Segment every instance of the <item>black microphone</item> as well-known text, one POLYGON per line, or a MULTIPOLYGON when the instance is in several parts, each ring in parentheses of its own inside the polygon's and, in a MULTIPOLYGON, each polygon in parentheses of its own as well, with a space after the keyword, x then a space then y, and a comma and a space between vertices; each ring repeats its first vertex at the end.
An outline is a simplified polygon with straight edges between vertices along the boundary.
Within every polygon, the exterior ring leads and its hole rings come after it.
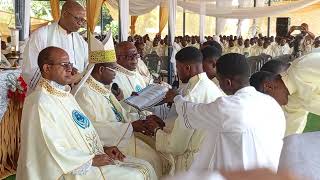
POLYGON ((111 91, 116 97, 120 94, 120 90, 119 87, 117 83, 113 83, 111 87, 111 91))
POLYGON ((172 83, 172 89, 179 89, 179 82, 180 81, 176 80, 172 83))

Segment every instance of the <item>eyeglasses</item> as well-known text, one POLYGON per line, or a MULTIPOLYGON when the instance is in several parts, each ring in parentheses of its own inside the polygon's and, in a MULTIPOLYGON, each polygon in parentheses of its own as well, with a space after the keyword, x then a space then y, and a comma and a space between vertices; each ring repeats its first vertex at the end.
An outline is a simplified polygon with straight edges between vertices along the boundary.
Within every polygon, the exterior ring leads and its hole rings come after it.
POLYGON ((117 56, 124 57, 126 59, 133 60, 131 59, 136 59, 140 58, 140 54, 138 53, 134 53, 136 54, 128 55, 119 55, 117 56))
POLYGON ((47 65, 57 65, 62 67, 66 70, 74 68, 73 67, 73 63, 67 62, 64 62, 60 63, 52 63, 47 65))
POLYGON ((78 24, 81 23, 81 24, 86 23, 86 19, 82 17, 79 17, 75 16, 71 13, 67 11, 66 12, 68 13, 73 17, 78 24))
POLYGON ((116 71, 115 69, 112 69, 116 67, 112 67, 104 66, 105 68, 113 72, 117 72, 116 71))

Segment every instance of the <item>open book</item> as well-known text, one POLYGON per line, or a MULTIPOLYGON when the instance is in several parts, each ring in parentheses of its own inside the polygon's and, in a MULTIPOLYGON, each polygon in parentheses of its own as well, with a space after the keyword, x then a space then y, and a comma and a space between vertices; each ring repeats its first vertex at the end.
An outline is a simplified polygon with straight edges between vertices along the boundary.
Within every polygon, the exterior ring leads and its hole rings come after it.
POLYGON ((161 102, 164 98, 166 94, 167 91, 169 90, 167 86, 162 85, 158 84, 153 84, 149 85, 140 91, 138 96, 132 96, 123 101, 132 106, 140 111, 146 110, 156 105, 161 102))

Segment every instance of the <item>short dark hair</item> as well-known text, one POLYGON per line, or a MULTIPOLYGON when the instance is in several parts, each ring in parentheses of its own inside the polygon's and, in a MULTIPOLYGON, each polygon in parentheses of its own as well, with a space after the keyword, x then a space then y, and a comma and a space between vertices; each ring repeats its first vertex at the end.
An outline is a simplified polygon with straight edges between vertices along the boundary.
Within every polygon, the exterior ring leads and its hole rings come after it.
POLYGON ((225 77, 234 77, 238 76, 239 77, 243 80, 248 80, 250 76, 250 69, 246 59, 245 56, 237 53, 231 53, 223 55, 219 58, 216 64, 217 72, 219 74, 225 77))
POLYGON ((209 46, 205 47, 205 48, 201 50, 203 57, 203 61, 204 61, 210 58, 210 59, 215 58, 219 58, 221 55, 218 49, 213 46, 209 46))
POLYGON ((264 82, 268 80, 269 81, 274 80, 280 77, 280 76, 274 73, 265 71, 261 71, 254 73, 250 78, 250 85, 252 86, 258 91, 263 93, 263 88, 261 86, 264 82))
POLYGON ((194 47, 189 46, 182 49, 177 53, 175 57, 177 61, 178 61, 185 64, 189 64, 202 63, 203 57, 200 50, 194 47))
POLYGON ((265 71, 270 72, 275 74, 279 74, 283 72, 280 71, 286 70, 290 65, 289 63, 286 63, 282 61, 276 60, 271 60, 267 62, 261 67, 260 71, 265 71))
POLYGON ((221 43, 217 43, 219 42, 212 40, 210 40, 205 42, 204 41, 203 46, 213 46, 219 50, 220 54, 221 57, 222 51, 222 46, 219 44, 221 43))
POLYGON ((52 50, 56 49, 60 49, 61 48, 51 46, 46 48, 42 50, 41 50, 38 56, 38 66, 40 70, 40 72, 43 72, 43 65, 52 62, 53 57, 56 52, 52 50))

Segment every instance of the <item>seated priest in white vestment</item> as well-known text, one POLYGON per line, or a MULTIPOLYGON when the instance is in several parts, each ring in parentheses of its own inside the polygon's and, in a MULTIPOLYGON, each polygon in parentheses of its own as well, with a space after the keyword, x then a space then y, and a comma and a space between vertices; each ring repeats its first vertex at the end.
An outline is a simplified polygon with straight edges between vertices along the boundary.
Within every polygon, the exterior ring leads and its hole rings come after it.
MULTIPOLYGON (((182 91, 183 96, 190 101, 200 103, 208 103, 223 95, 223 94, 219 89, 207 76, 205 72, 203 72, 202 57, 200 50, 193 47, 185 47, 176 54, 177 65, 176 65, 178 75, 182 83, 187 83, 185 87, 182 91)), ((198 152, 201 145, 206 136, 205 131, 190 129, 179 123, 184 116, 178 115, 177 119, 175 120, 173 128, 171 132, 159 129, 160 128, 154 129, 156 141, 156 149, 161 152, 172 154, 175 159, 175 172, 188 171, 194 161, 194 158, 198 152)), ((172 102, 172 99, 167 102, 172 102)))
MULTIPOLYGON (((136 71, 138 63, 139 55, 136 48, 133 43, 124 41, 126 42, 120 42, 116 47, 116 51, 118 67, 116 71, 116 76, 114 80, 113 79, 113 83, 116 83, 123 92, 124 96, 124 100, 125 99, 129 97, 134 93, 140 92, 140 91, 148 85, 145 81, 143 77, 136 71)), ((122 107, 131 113, 136 113, 137 111, 132 107, 125 103, 126 102, 121 101, 120 104, 121 102, 122 107)))
POLYGON ((263 41, 262 39, 258 39, 258 43, 255 45, 251 46, 250 51, 250 56, 258 56, 262 53, 264 48, 263 47, 263 41))
POLYGON ((133 180, 158 179, 151 165, 146 161, 123 155, 116 147, 110 147, 104 146, 100 140, 99 136, 91 122, 82 110, 71 93, 68 85, 72 80, 72 66, 67 53, 63 49, 55 47, 48 47, 41 51, 38 57, 38 62, 42 77, 39 82, 35 91, 26 98, 22 114, 21 135, 21 148, 18 163, 17 180, 106 180, 126 180, 131 179, 133 180))
POLYGON ((235 41, 231 40, 229 42, 229 47, 227 48, 225 53, 223 54, 232 53, 241 53, 241 51, 239 47, 237 46, 235 46, 235 41))
POLYGON ((153 81, 153 78, 146 65, 143 60, 145 55, 143 49, 144 51, 144 43, 137 41, 136 40, 135 45, 136 49, 140 56, 140 58, 138 58, 137 71, 144 79, 147 84, 153 81))
MULTIPOLYGON (((84 112, 92 122, 99 135, 101 141, 104 146, 113 146, 118 147, 121 152, 125 155, 129 155, 149 161, 157 171, 159 177, 162 173, 162 165, 161 160, 156 151, 151 148, 151 147, 140 140, 135 138, 133 131, 137 132, 153 134, 153 132, 148 132, 144 126, 149 122, 140 120, 134 119, 122 107, 114 95, 112 94, 110 85, 115 77, 115 70, 117 66, 115 51, 113 45, 112 38, 109 39, 110 43, 103 44, 98 40, 93 37, 90 42, 91 42, 90 63, 95 63, 90 76, 86 79, 84 84, 76 94, 75 97, 78 103, 84 112), (101 51, 108 55, 106 56, 100 56, 101 51)), ((150 116, 146 118, 152 121, 155 116, 150 116)))
MULTIPOLYGON (((73 65, 73 75, 80 73, 84 71, 88 64, 88 51, 87 44, 81 35, 77 32, 86 22, 85 18, 86 12, 84 8, 79 4, 72 0, 70 1, 66 1, 62 8, 61 13, 61 17, 58 23, 53 23, 50 25, 42 27, 33 33, 31 35, 27 43, 23 54, 22 75, 24 79, 28 85, 28 94, 32 92, 41 77, 41 74, 37 64, 37 58, 40 51, 48 46, 52 46, 59 47, 65 50, 68 54, 70 58, 70 61, 73 65)), ((76 82, 80 80, 79 75, 73 76, 74 80, 73 82, 76 82)))
POLYGON ((250 51, 250 47, 251 49, 250 44, 249 38, 248 40, 247 38, 244 42, 244 46, 241 53, 244 55, 246 56, 244 57, 250 57, 251 56, 250 51))
POLYGON ((224 96, 209 104, 204 103, 202 104, 190 102, 180 95, 175 97, 174 102, 178 113, 182 118, 178 121, 181 126, 203 130, 206 130, 207 138, 200 149, 199 153, 191 167, 191 170, 202 170, 206 169, 213 170, 223 170, 227 171, 234 170, 246 170, 256 168, 269 168, 276 172, 283 142, 282 141, 285 131, 285 118, 282 110, 278 103, 271 97, 256 91, 254 87, 249 86, 249 81, 250 69, 245 57, 239 54, 232 53, 222 56, 217 62, 217 75, 220 86, 228 96, 224 96))
POLYGON ((264 81, 260 80, 261 85, 264 89, 260 90, 263 92, 272 96, 277 100, 280 105, 285 105, 284 110, 286 115, 287 125, 287 135, 295 133, 301 133, 305 127, 306 123, 306 117, 309 112, 320 115, 320 104, 319 106, 320 98, 319 94, 320 84, 319 73, 320 64, 319 60, 320 56, 320 53, 311 53, 297 59, 291 63, 290 67, 278 77, 277 74, 270 75, 271 77, 264 81))
POLYGON ((265 41, 263 45, 263 48, 262 53, 268 55, 272 57, 276 57, 277 54, 275 53, 274 48, 270 45, 269 41, 265 41))

